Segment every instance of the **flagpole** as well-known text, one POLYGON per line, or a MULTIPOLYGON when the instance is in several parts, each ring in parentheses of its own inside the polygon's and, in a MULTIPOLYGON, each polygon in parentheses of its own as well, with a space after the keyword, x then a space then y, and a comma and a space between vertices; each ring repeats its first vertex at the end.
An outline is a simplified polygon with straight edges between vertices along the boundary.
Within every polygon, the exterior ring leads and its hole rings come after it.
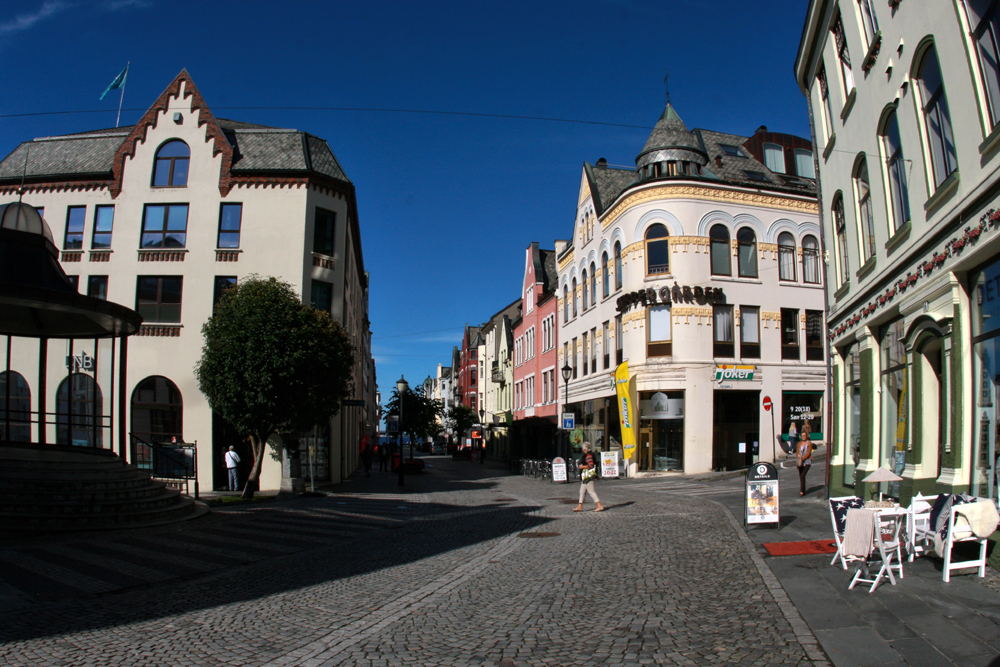
POLYGON ((127 61, 126 76, 122 83, 121 90, 120 98, 120 102, 118 112, 116 119, 116 128, 120 127, 119 126, 120 120, 120 115, 122 107, 123 98, 125 86, 127 83, 127 72, 131 61, 127 61))

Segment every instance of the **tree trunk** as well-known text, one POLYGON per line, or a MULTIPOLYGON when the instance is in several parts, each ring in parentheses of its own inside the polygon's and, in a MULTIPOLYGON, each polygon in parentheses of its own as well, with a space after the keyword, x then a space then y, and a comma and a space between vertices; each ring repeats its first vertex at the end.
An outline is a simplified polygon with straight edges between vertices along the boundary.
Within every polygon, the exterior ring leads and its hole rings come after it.
POLYGON ((256 435, 251 435, 250 440, 254 458, 254 462, 250 473, 248 476, 241 498, 244 499, 252 499, 257 485, 262 465, 266 443, 266 440, 262 439, 256 435))

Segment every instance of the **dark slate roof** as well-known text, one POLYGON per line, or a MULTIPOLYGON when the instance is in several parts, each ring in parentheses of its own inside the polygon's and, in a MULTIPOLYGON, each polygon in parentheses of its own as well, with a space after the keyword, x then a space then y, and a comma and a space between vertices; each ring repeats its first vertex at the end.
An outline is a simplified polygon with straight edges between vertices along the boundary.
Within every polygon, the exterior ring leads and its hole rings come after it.
POLYGON ((698 151, 703 150, 697 138, 690 133, 682 120, 670 104, 668 104, 651 133, 640 155, 649 151, 664 148, 683 147, 698 151))
POLYGON ((631 169, 613 167, 595 166, 585 162, 585 170, 587 174, 591 192, 595 205, 596 212, 598 216, 602 215, 618 197, 622 192, 635 183, 636 171, 631 169))
MULTIPOLYGON (((350 182, 326 141, 312 135, 292 129, 283 129, 225 119, 216 119, 234 150, 233 173, 269 172, 315 172, 343 182, 350 182)), ((134 126, 107 128, 83 133, 37 139, 20 144, 15 150, 0 162, 0 180, 20 179, 23 171, 26 178, 83 177, 91 176, 110 175, 114 155, 134 126), (25 154, 28 158, 25 172, 25 154)))
POLYGON ((540 249, 543 272, 543 288, 542 292, 544 296, 557 289, 558 285, 558 276, 556 254, 554 250, 548 250, 540 249))
POLYGON ((814 196, 817 194, 817 188, 814 180, 771 172, 766 166, 754 158, 749 151, 741 146, 750 138, 700 129, 693 131, 698 134, 710 159, 705 169, 711 172, 720 180, 747 186, 772 188, 814 196), (719 148, 719 144, 726 144, 741 147, 741 152, 747 157, 728 156, 719 148), (763 173, 767 181, 757 181, 746 176, 745 171, 754 171, 763 173), (720 168, 717 158, 721 158, 722 165, 720 168))

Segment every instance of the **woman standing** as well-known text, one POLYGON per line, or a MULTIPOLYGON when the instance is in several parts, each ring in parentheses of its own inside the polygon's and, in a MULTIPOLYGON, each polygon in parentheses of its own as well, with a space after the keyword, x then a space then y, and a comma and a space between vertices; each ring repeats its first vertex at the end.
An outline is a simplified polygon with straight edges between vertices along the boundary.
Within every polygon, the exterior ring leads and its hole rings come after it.
POLYGON ((800 496, 804 496, 806 492, 806 476, 812 463, 811 459, 811 455, 813 451, 813 446, 809 436, 809 432, 803 427, 796 451, 800 484, 800 496))
POLYGON ((594 489, 594 481, 597 477, 597 462, 594 456, 591 452, 591 446, 589 442, 582 442, 582 448, 583 452, 577 467, 581 470, 581 485, 579 493, 579 505, 573 510, 578 512, 583 510, 583 505, 585 493, 587 493, 596 504, 596 512, 605 511, 594 489))

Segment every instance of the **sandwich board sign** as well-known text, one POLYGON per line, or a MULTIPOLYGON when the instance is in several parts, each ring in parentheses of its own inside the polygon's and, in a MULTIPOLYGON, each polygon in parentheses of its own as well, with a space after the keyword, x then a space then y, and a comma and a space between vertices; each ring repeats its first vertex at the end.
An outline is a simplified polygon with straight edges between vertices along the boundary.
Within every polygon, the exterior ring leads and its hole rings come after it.
POLYGON ((779 493, 779 483, 777 469, 770 462, 758 462, 751 466, 746 473, 745 512, 745 525, 768 523, 777 523, 780 530, 779 493))
POLYGON ((558 457, 552 461, 551 472, 552 470, 552 482, 567 482, 567 465, 565 459, 558 457))

